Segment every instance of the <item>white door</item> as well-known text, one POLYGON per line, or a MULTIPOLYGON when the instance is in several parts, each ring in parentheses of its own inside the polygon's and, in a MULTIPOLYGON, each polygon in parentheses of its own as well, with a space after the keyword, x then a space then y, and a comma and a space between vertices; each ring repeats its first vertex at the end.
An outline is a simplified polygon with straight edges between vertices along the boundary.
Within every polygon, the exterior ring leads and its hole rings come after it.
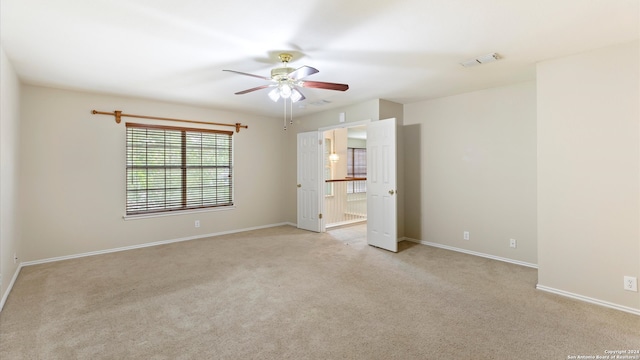
POLYGON ((367 238, 368 244, 391 251, 397 252, 397 230, 396 145, 396 119, 391 119, 370 122, 367 126, 367 238))
POLYGON ((313 132, 301 133, 297 134, 297 227, 301 229, 317 232, 321 232, 321 227, 320 210, 322 195, 321 179, 319 172, 320 161, 322 153, 320 150, 322 146, 320 136, 318 130, 313 132))

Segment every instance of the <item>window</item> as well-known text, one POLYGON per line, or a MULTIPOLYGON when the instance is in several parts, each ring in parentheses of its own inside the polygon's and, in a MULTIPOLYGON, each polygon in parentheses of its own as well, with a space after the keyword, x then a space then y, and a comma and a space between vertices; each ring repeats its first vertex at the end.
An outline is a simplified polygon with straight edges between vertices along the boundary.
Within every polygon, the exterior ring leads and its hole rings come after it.
POLYGON ((229 206, 233 206, 232 157, 232 132, 215 130, 147 125, 126 123, 126 215, 134 215, 193 209, 229 206))
MULTIPOLYGON (((347 177, 366 178, 367 174, 367 163, 366 148, 347 148, 347 177)), ((357 193, 366 192, 366 181, 354 181, 348 183, 347 193, 357 193)))
POLYGON ((365 148, 347 148, 347 177, 367 177, 366 149, 365 148))

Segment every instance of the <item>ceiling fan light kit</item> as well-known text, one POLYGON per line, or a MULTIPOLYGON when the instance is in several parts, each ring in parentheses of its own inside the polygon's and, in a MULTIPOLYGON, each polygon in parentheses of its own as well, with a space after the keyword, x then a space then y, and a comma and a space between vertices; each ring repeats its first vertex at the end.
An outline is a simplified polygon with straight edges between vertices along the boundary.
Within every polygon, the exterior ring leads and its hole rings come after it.
POLYGON ((242 75, 249 76, 271 81, 271 85, 263 85, 234 93, 240 95, 267 88, 272 88, 268 95, 271 100, 276 102, 283 98, 284 104, 284 130, 286 130, 287 116, 287 102, 290 104, 289 123, 292 124, 292 103, 304 100, 306 98, 298 88, 302 87, 342 91, 348 90, 349 86, 346 84, 312 81, 304 81, 303 79, 320 71, 310 66, 303 66, 297 69, 287 66, 292 59, 292 55, 287 53, 282 53, 278 55, 283 66, 272 69, 269 77, 231 70, 222 70, 224 71, 231 72, 242 75))

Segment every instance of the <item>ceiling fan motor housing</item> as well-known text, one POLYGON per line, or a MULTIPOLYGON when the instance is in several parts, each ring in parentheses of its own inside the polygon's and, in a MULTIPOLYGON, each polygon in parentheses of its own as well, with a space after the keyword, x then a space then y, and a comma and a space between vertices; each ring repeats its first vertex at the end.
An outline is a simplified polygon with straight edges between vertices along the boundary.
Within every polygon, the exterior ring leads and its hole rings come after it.
POLYGON ((271 70, 271 76, 272 80, 277 81, 284 80, 288 78, 288 74, 294 71, 296 69, 289 67, 283 67, 279 68, 275 68, 271 70))
MULTIPOLYGON (((242 75, 254 77, 275 82, 275 85, 264 85, 234 93, 238 95, 249 93, 254 91, 278 86, 275 90, 280 89, 281 93, 276 95, 282 96, 288 98, 291 94, 295 94, 298 99, 292 101, 304 100, 304 96, 295 87, 300 87, 344 91, 350 87, 346 84, 342 84, 316 81, 307 81, 303 79, 318 72, 315 68, 307 66, 303 66, 297 69, 287 66, 292 59, 292 55, 287 53, 281 53, 279 56, 283 66, 272 69, 270 78, 258 75, 231 70, 224 70, 242 75)), ((277 102, 277 97, 271 99, 277 102)))

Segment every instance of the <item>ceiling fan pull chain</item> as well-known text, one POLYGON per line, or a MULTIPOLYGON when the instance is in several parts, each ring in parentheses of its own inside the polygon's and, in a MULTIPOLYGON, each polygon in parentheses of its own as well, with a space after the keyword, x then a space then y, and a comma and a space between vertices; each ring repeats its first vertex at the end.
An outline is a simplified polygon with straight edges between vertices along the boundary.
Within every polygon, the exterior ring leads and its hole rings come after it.
POLYGON ((290 108, 290 125, 293 125, 293 105, 292 107, 293 102, 290 98, 289 100, 290 108))
POLYGON ((286 99, 283 99, 284 109, 283 130, 287 130, 287 114, 286 99))

